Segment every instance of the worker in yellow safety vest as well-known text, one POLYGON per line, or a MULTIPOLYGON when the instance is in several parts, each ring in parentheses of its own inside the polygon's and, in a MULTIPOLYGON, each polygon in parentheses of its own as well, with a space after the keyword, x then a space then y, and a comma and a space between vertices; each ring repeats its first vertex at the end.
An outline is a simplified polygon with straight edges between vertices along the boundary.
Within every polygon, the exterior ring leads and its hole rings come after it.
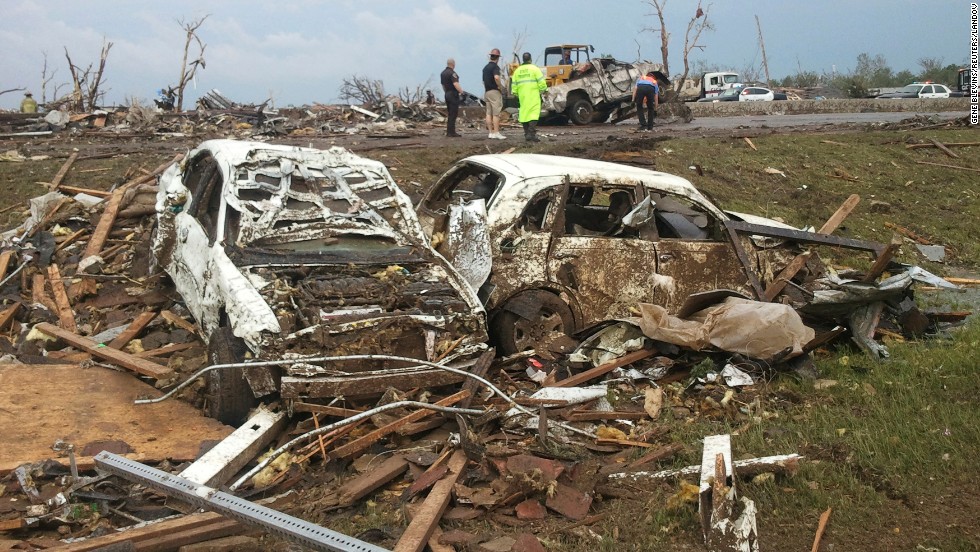
POLYGON ((541 93, 547 89, 544 77, 540 69, 532 63, 531 53, 525 52, 522 56, 522 64, 511 74, 511 93, 517 97, 519 102, 519 122, 523 125, 526 142, 539 142, 536 132, 537 123, 540 117, 541 107, 541 93))

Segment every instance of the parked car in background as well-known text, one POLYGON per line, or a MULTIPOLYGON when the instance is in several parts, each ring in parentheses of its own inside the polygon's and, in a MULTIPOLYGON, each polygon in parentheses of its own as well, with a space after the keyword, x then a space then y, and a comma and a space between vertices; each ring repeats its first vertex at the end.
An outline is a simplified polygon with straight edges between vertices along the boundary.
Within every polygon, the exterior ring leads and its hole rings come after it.
POLYGON ((775 94, 772 90, 763 87, 747 86, 741 90, 738 97, 738 101, 773 101, 775 98, 775 94))
POLYGON ((720 93, 714 95, 696 100, 700 103, 703 102, 712 103, 716 102, 737 101, 739 100, 739 95, 744 87, 742 85, 737 87, 729 88, 724 90, 720 93))
POLYGON ((309 357, 360 354, 396 355, 465 368, 487 349, 485 312, 476 295, 449 262, 430 247, 408 198, 396 185, 384 165, 337 147, 325 150, 214 139, 201 144, 161 176, 156 206, 158 227, 153 240, 154 260, 167 272, 202 331, 211 364, 241 363, 248 355, 261 360, 293 360, 281 369, 256 368, 209 371, 206 396, 209 414, 227 424, 241 423, 258 397, 280 393, 284 400, 380 393, 391 387, 456 383, 460 376, 407 363, 377 359, 322 365, 303 361, 309 357), (382 386, 377 390, 358 380, 361 376, 382 386))
POLYGON ((951 94, 951 90, 944 85, 933 83, 913 83, 904 87, 899 91, 879 95, 877 98, 882 99, 921 98, 949 98, 951 94))
POLYGON ((678 176, 635 167, 577 158, 530 154, 492 154, 466 157, 443 174, 416 207, 424 229, 435 247, 455 264, 474 288, 488 310, 491 336, 502 353, 508 354, 539 345, 552 331, 571 333, 603 321, 627 316, 639 302, 656 303, 675 313, 690 294, 723 288, 751 295, 751 285, 724 222, 739 220, 787 229, 791 227, 772 220, 724 212, 686 180, 678 176))

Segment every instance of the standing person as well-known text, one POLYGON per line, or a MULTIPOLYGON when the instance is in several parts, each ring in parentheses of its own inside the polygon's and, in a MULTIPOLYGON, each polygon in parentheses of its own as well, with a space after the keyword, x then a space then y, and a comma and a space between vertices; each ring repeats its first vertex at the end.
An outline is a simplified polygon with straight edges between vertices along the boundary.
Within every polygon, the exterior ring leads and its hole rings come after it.
POLYGON ((656 79, 654 72, 651 71, 637 80, 632 98, 636 106, 639 120, 640 131, 648 131, 652 130, 656 113, 656 109, 659 104, 659 85, 656 79), (644 101, 646 104, 644 110, 644 101))
POLYGON ((459 78, 455 70, 455 62, 452 57, 447 60, 447 66, 442 72, 440 78, 442 86, 444 91, 447 108, 447 137, 460 137, 461 135, 456 132, 456 121, 461 100, 462 89, 459 83, 459 78))
POLYGON ((540 117, 541 105, 541 94, 547 87, 541 70, 531 62, 531 53, 525 52, 522 56, 522 64, 511 74, 511 93, 517 96, 519 101, 519 122, 523 125, 526 142, 540 142, 536 134, 536 127, 540 117))
POLYGON ((489 139, 507 139, 500 132, 500 116, 503 106, 503 101, 501 89, 500 69, 498 63, 500 55, 499 49, 495 48, 489 52, 489 61, 483 69, 482 77, 485 89, 486 121, 489 139))
POLYGON ((31 92, 26 92, 20 106, 21 113, 37 113, 38 109, 38 104, 33 98, 31 92))

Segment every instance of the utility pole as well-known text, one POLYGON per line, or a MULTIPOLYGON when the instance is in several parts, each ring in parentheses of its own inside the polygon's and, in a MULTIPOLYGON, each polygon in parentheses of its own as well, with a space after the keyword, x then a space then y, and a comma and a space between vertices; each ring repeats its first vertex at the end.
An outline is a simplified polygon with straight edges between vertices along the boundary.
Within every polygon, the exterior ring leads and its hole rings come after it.
POLYGON ((767 86, 771 87, 770 78, 764 42, 762 33, 761 26, 758 15, 755 15, 755 19, 757 24, 759 39, 761 49, 763 66, 766 78, 767 86))

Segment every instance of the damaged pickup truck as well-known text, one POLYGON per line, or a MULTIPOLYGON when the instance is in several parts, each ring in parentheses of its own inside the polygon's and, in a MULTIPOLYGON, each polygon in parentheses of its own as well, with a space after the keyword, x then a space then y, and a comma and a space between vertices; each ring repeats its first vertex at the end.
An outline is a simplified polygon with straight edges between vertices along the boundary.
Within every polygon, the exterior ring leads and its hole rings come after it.
MULTIPOLYGON (((534 154, 475 155, 459 161, 442 176, 417 205, 419 217, 434 246, 462 271, 489 311, 491 335, 503 354, 534 348, 554 332, 570 334, 609 320, 630 316, 639 303, 653 303, 675 314, 691 295, 718 289, 731 290, 744 297, 763 298, 765 287, 800 252, 799 243, 831 244, 879 253, 880 244, 804 232, 774 220, 723 211, 685 179, 665 173, 599 161, 534 154)), ((815 255, 798 272, 809 279, 824 268, 815 255)), ((795 287, 788 285, 783 294, 801 294, 795 287)))
POLYGON ((296 399, 379 393, 389 386, 399 388, 454 383, 463 378, 457 374, 389 360, 373 359, 317 365, 304 358, 360 354, 399 355, 466 369, 486 348, 485 311, 472 290, 449 263, 429 246, 409 199, 397 187, 384 165, 338 148, 322 150, 225 140, 206 141, 162 174, 157 200, 158 225, 153 245, 156 261, 168 273, 202 331, 212 364, 241 363, 247 356, 263 360, 296 360, 282 368, 221 369, 208 372, 208 413, 227 423, 241 422, 259 397, 268 396, 296 399))

